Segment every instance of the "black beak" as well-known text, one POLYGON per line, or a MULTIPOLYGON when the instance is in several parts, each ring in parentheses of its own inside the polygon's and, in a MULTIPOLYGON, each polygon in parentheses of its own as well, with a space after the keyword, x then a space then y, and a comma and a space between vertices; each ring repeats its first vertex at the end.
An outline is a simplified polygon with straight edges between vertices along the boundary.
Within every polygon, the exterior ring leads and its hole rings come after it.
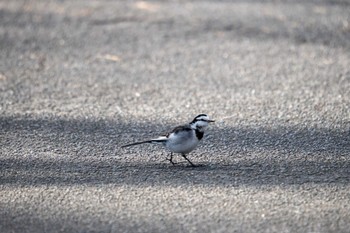
POLYGON ((207 122, 212 123, 210 122, 215 122, 215 120, 207 120, 207 122))

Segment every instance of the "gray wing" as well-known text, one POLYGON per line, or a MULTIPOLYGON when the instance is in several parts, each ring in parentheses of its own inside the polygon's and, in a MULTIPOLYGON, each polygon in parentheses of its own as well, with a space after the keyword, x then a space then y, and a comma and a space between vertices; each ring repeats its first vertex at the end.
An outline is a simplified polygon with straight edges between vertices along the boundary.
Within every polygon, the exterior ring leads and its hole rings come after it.
POLYGON ((176 127, 164 136, 169 137, 169 135, 173 133, 173 134, 177 134, 181 132, 182 133, 187 133, 187 134, 193 130, 190 126, 191 125, 180 125, 182 126, 178 126, 176 127))
POLYGON ((188 143, 192 141, 193 139, 193 130, 189 125, 185 125, 183 126, 179 126, 173 129, 167 136, 169 140, 173 145, 177 144, 181 145, 182 143, 183 145, 188 143))

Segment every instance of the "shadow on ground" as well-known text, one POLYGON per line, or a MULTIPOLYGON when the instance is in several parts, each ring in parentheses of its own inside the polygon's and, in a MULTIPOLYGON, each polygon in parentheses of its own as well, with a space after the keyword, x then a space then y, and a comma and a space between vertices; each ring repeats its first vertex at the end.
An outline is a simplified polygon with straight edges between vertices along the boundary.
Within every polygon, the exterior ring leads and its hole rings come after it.
POLYGON ((160 154, 159 161, 150 161, 147 156, 153 153, 150 146, 128 150, 121 150, 119 146, 131 141, 133 137, 145 138, 156 128, 161 133, 161 127, 147 123, 138 124, 99 120, 29 119, 21 117, 0 117, 2 154, 0 158, 0 165, 1 173, 0 184, 27 186, 48 185, 88 185, 105 184, 146 186, 151 185, 161 185, 178 186, 192 184, 216 186, 258 185, 288 185, 308 183, 339 183, 348 184, 350 179, 350 157, 349 132, 318 128, 301 128, 282 126, 273 128, 255 127, 230 128, 226 130, 213 128, 207 141, 191 158, 202 165, 196 168, 188 167, 186 163, 181 163, 176 166, 169 165, 160 154), (218 158, 212 156, 203 158, 202 153, 206 156, 216 154, 218 158))

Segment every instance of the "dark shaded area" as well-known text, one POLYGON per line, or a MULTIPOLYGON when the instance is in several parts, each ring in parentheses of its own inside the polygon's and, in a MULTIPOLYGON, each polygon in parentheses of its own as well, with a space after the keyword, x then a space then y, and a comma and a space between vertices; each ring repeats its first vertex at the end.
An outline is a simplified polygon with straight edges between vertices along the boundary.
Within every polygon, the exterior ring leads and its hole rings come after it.
POLYGON ((165 160, 165 151, 159 158, 159 162, 145 161, 146 157, 159 149, 154 147, 143 147, 140 154, 134 154, 127 150, 121 150, 120 146, 136 137, 140 138, 149 136, 153 130, 159 126, 150 123, 138 124, 115 122, 107 120, 95 120, 33 119, 2 117, 0 121, 1 131, 1 147, 6 150, 8 155, 0 157, 1 173, 0 183, 24 186, 49 185, 110 184, 121 185, 125 184, 134 185, 160 185, 179 186, 189 184, 196 184, 213 186, 262 185, 288 185, 308 183, 331 183, 348 184, 350 179, 350 161, 347 155, 350 154, 349 132, 326 129, 300 128, 284 126, 269 129, 261 127, 255 128, 247 128, 211 129, 210 137, 197 152, 207 154, 218 155, 218 161, 213 163, 203 161, 198 153, 191 155, 194 161, 198 160, 202 166, 196 168, 188 167, 186 163, 181 163, 174 167, 165 160), (229 163, 219 161, 225 155, 227 159, 238 158, 229 163), (11 139, 12 145, 17 144, 18 148, 7 148, 7 144, 11 139), (250 157, 251 152, 261 153, 261 157, 250 157), (38 154, 53 154, 48 158, 37 157, 38 154))
MULTIPOLYGON (((60 216, 60 218, 51 217, 52 219, 38 217, 35 211, 33 212, 26 213, 25 217, 23 216, 18 216, 15 211, 7 206, 3 206, 2 209, 6 215, 0 214, 2 221, 6 222, 6 225, 0 225, 1 232, 19 232, 23 233, 42 232, 94 232, 98 233, 103 232, 127 232, 131 229, 138 229, 147 227, 147 229, 152 229, 152 232, 158 232, 157 227, 146 221, 142 221, 135 223, 132 218, 118 219, 114 218, 113 225, 109 222, 104 221, 103 217, 99 216, 93 218, 90 216, 86 216, 82 222, 78 222, 74 217, 68 216, 60 216)), ((178 228, 175 223, 166 223, 176 229, 178 228)))

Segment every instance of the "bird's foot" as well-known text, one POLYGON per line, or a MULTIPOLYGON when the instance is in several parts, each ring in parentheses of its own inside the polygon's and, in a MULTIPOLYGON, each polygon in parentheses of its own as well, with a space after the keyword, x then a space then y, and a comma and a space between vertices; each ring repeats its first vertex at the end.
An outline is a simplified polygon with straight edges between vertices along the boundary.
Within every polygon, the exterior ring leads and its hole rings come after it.
POLYGON ((184 157, 191 166, 191 167, 195 167, 198 166, 194 164, 185 156, 187 155, 183 154, 182 153, 183 159, 184 157))
POLYGON ((170 153, 170 158, 166 158, 166 160, 168 160, 172 165, 176 165, 176 164, 173 160, 173 153, 170 153))
POLYGON ((175 166, 177 163, 176 163, 171 159, 173 158, 166 158, 165 160, 169 161, 171 164, 175 166))

